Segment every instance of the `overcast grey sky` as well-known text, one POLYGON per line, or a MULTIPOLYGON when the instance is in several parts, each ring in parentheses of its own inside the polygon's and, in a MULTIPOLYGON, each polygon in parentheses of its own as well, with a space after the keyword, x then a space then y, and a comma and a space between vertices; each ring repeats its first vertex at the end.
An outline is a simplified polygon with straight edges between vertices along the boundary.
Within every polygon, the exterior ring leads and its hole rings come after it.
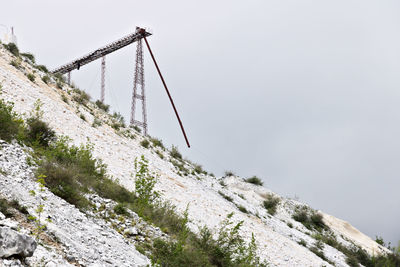
MULTIPOLYGON (((400 1, 347 0, 325 1, 308 0, 220 1, 106 1, 2 0, 0 6, 0 24, 14 25, 20 49, 35 54, 38 62, 54 68, 134 31, 136 25, 150 27, 154 34, 149 40, 179 110, 193 148, 187 149, 164 90, 146 51, 145 69, 149 128, 150 134, 161 138, 167 145, 176 144, 184 155, 218 175, 229 169, 244 177, 255 175, 263 178, 266 186, 285 196, 297 196, 314 207, 348 221, 373 238, 378 235, 395 244, 400 240, 400 137, 400 1)), ((106 102, 119 111, 129 120, 130 98, 132 88, 135 46, 132 45, 107 57, 107 83, 106 102)), ((74 82, 95 98, 99 97, 100 75, 100 60, 71 73, 74 82)))

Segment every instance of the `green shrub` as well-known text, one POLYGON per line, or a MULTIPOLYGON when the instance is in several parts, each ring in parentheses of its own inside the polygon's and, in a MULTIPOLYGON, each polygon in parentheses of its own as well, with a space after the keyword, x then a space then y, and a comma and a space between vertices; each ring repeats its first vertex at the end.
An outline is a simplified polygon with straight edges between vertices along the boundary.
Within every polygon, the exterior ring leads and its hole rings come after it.
POLYGON ((50 77, 46 75, 42 77, 42 81, 46 84, 48 84, 50 80, 50 77))
POLYGON ((219 194, 225 199, 230 202, 233 202, 233 198, 225 194, 221 191, 218 191, 219 194))
POLYGON ((12 43, 8 43, 10 44, 4 44, 4 47, 9 51, 15 56, 18 57, 19 55, 19 50, 16 44, 12 43))
POLYGON ((175 158, 176 159, 182 160, 182 156, 180 152, 179 152, 177 147, 176 146, 172 146, 170 153, 171 157, 175 158))
POLYGON ((35 75, 31 73, 29 73, 28 75, 27 73, 27 78, 32 82, 36 81, 35 80, 35 75))
POLYGON ((98 99, 95 103, 98 107, 107 113, 109 110, 110 106, 104 103, 99 100, 98 99))
POLYGON ((151 259, 153 264, 157 264, 161 266, 180 266, 184 267, 203 266, 220 266, 224 267, 232 266, 236 267, 266 266, 266 263, 260 261, 255 252, 257 249, 253 235, 251 242, 246 243, 238 233, 244 221, 234 224, 231 220, 233 213, 231 213, 221 224, 219 229, 217 238, 213 240, 211 231, 206 227, 200 228, 200 236, 196 236, 187 229, 185 220, 183 221, 184 225, 182 227, 184 234, 180 236, 176 242, 172 241, 164 241, 160 239, 154 241, 151 259))
POLYGON ((225 177, 236 176, 234 172, 229 170, 227 171, 225 171, 224 174, 225 177))
POLYGON ((23 132, 23 120, 19 118, 17 114, 13 111, 13 104, 4 102, 4 100, 0 99, 0 139, 4 140, 8 142, 15 138, 22 132, 23 132))
POLYGON ((90 99, 90 97, 86 92, 79 89, 74 89, 75 94, 76 93, 73 97, 73 100, 82 105, 87 105, 87 104, 90 99))
POLYGON ((199 174, 200 174, 204 172, 201 165, 195 164, 194 171, 199 174))
POLYGON ((248 213, 247 209, 243 206, 242 205, 238 205, 237 207, 239 210, 240 211, 247 214, 248 213))
POLYGON ((158 150, 157 149, 156 154, 162 159, 164 159, 164 156, 162 152, 158 150))
POLYGON ((258 176, 255 176, 245 179, 246 182, 251 183, 253 184, 262 186, 263 184, 263 183, 260 178, 256 177, 258 176))
POLYGON ((292 218, 301 223, 308 229, 310 230, 314 230, 321 231, 328 228, 324 223, 322 217, 322 215, 313 210, 311 210, 305 206, 300 208, 298 207, 295 212, 292 216, 292 218))
POLYGON ((277 207, 280 202, 280 199, 278 197, 274 197, 272 194, 268 194, 266 197, 266 201, 265 199, 263 203, 264 208, 266 208, 267 209, 269 214, 274 215, 276 212, 277 207))
POLYGON ((35 63, 35 58, 33 54, 29 53, 21 53, 20 55, 23 57, 27 58, 27 59, 33 63, 35 63))
POLYGON ((16 68, 19 69, 21 67, 21 63, 20 60, 16 59, 14 59, 10 62, 10 66, 11 65, 16 68))
POLYGON ((157 147, 157 146, 163 149, 164 149, 164 144, 163 146, 162 140, 155 138, 150 138, 151 143, 152 141, 153 146, 157 147))
POLYGON ((122 215, 129 216, 129 212, 127 210, 125 205, 121 203, 118 203, 113 209, 116 214, 122 215))
POLYGON ((44 65, 36 65, 35 67, 39 70, 43 72, 48 73, 49 72, 46 66, 44 65))
POLYGON ((141 146, 145 148, 149 148, 150 142, 146 139, 145 139, 140 142, 141 146))
POLYGON ((27 120, 28 130, 27 134, 28 140, 32 143, 37 143, 42 146, 47 147, 49 146, 49 143, 55 140, 55 132, 51 129, 50 128, 47 123, 41 120, 37 117, 32 117, 27 120))

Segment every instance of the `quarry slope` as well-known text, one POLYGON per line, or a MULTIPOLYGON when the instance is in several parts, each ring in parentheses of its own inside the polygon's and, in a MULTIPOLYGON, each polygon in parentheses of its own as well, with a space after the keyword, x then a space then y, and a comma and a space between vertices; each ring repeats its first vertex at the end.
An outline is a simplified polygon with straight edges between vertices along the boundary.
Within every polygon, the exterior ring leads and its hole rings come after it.
MULTIPOLYGON (((181 163, 188 172, 184 174, 174 163, 175 160, 168 151, 152 146, 145 148, 140 144, 146 138, 130 127, 112 127, 112 118, 91 102, 84 106, 73 100, 73 89, 65 84, 61 90, 54 83, 46 84, 40 78, 46 74, 34 69, 27 63, 22 61, 22 70, 9 65, 13 58, 4 48, 0 48, 0 83, 2 87, 1 98, 14 103, 14 110, 25 117, 29 115, 38 99, 42 102, 43 118, 58 135, 66 135, 77 145, 89 143, 93 144, 93 154, 107 165, 107 173, 131 191, 134 187, 134 159, 143 155, 149 160, 149 168, 159 176, 155 189, 161 193, 161 199, 172 202, 182 214, 187 207, 190 221, 189 226, 195 233, 203 224, 215 230, 229 213, 234 213, 233 220, 237 222, 244 221, 240 234, 249 241, 254 233, 258 249, 257 254, 273 266, 347 266, 346 257, 342 252, 326 243, 321 247, 324 259, 309 249, 316 246, 317 240, 315 231, 308 229, 301 223, 293 219, 293 214, 300 208, 312 209, 303 203, 279 196, 264 187, 251 184, 236 176, 216 177, 194 171, 195 165, 187 161, 181 163), (269 214, 262 204, 270 195, 279 198, 280 202, 274 215, 269 214), (36 78, 34 83, 27 78, 26 73, 35 73, 36 78), (102 121, 101 125, 94 127, 95 121, 102 121)), ((341 244, 349 247, 357 245, 373 256, 387 250, 346 222, 321 212, 325 223, 341 244)), ((64 201, 53 196, 54 207, 65 211, 64 215, 57 213, 60 218, 72 217, 74 222, 79 222, 80 226, 75 228, 77 233, 93 232, 94 240, 101 243, 101 223, 95 222, 64 201)), ((7 176, 0 175, 1 193, 12 196, 24 202, 33 201, 27 193, 34 184, 19 184, 14 179, 20 175, 33 175, 26 171, 7 176), (23 187, 13 190, 18 185, 23 187)), ((134 266, 144 264, 149 261, 137 252, 133 246, 123 248, 123 239, 113 232, 110 239, 117 243, 117 247, 129 252, 136 262, 134 266)), ((72 237, 67 236, 70 230, 62 229, 61 224, 53 226, 59 230, 53 230, 55 235, 60 235, 61 243, 67 244, 72 237)), ((93 242, 93 248, 75 245, 76 253, 87 254, 87 250, 103 245, 93 242)), ((23 154, 22 149, 17 146, 8 148, 17 152, 23 154)), ((122 263, 110 266, 123 266, 124 257, 116 252, 122 263)), ((82 257, 83 263, 94 262, 93 258, 89 260, 82 257)), ((107 243, 103 246, 111 247, 115 245, 107 243)), ((105 253, 113 253, 112 249, 105 253)), ((92 254, 98 253, 93 249, 92 254)))

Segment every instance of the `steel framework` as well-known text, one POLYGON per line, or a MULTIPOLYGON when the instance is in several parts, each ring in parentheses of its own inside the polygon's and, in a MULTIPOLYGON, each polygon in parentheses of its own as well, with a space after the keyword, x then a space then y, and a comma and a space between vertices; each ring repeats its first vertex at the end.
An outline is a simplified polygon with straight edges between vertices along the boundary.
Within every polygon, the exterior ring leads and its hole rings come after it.
POLYGON ((143 38, 152 35, 143 29, 142 28, 140 32, 136 31, 136 32, 126 36, 110 44, 100 48, 84 56, 62 66, 53 70, 52 73, 56 73, 65 74, 73 70, 78 69, 83 66, 97 59, 115 51, 143 38))
POLYGON ((106 67, 105 56, 102 57, 101 68, 101 93, 100 100, 103 104, 104 103, 105 97, 105 69, 106 67))
POLYGON ((145 89, 144 70, 143 47, 142 43, 142 39, 137 41, 136 60, 134 77, 134 81, 132 97, 131 114, 130 124, 137 126, 142 127, 144 135, 147 135, 147 125, 146 102, 145 89), (136 100, 142 101, 142 121, 136 120, 135 118, 136 100), (137 91, 140 90, 140 93, 137 91))

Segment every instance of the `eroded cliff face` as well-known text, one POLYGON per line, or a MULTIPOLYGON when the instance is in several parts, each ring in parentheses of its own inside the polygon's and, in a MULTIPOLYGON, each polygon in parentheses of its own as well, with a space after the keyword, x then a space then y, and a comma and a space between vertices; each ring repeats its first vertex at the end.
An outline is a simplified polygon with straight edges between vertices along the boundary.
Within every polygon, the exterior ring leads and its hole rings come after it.
MULTIPOLYGON (((0 47, 0 82, 2 86, 0 98, 14 103, 14 110, 26 118, 34 108, 34 104, 39 98, 42 104, 43 119, 59 136, 66 135, 77 145, 89 143, 93 144, 93 154, 107 165, 107 173, 130 191, 134 188, 134 159, 143 155, 149 160, 149 169, 159 177, 155 188, 161 195, 161 200, 171 202, 182 215, 187 208, 189 220, 189 226, 193 232, 198 232, 201 225, 216 230, 229 213, 234 213, 232 220, 236 223, 243 221, 240 234, 249 242, 253 234, 257 245, 257 254, 272 266, 347 266, 346 257, 336 246, 321 242, 321 235, 331 236, 337 242, 346 247, 358 246, 371 254, 384 253, 385 249, 347 223, 329 215, 316 211, 304 204, 297 201, 279 196, 262 186, 250 184, 235 176, 215 177, 194 171, 196 166, 185 160, 176 161, 168 151, 153 145, 145 148, 139 143, 148 138, 128 127, 113 127, 113 118, 90 102, 82 106, 74 97, 73 89, 65 84, 61 90, 53 83, 45 84, 40 77, 47 75, 23 61, 19 70, 10 64, 14 57, 4 49, 0 47), (322 219, 327 228, 323 231, 294 219, 294 215, 302 211, 307 215, 322 214, 322 219), (278 199, 275 212, 268 212, 263 203, 272 197, 278 199), (27 78, 26 73, 34 73, 34 83, 27 78)), ((27 258, 26 264, 33 266, 40 264, 47 266, 79 265, 86 266, 144 266, 150 263, 149 259, 135 249, 136 241, 168 236, 156 227, 149 226, 138 216, 131 212, 130 221, 122 223, 117 220, 105 221, 104 217, 94 212, 83 213, 73 206, 46 189, 43 194, 47 200, 44 209, 43 218, 51 218, 51 222, 47 222, 43 240, 48 240, 39 244, 32 257, 27 258)), ((27 208, 30 214, 34 214, 39 201, 38 196, 32 196, 29 192, 37 189, 34 174, 36 164, 28 164, 30 149, 15 143, 1 142, 0 159, 0 196, 9 199, 16 199, 27 208)), ((104 206, 106 211, 116 205, 112 201, 93 195, 88 196, 97 208, 104 206)), ((27 234, 32 231, 32 223, 22 219, 22 215, 13 219, 17 224, 19 230, 27 234)), ((3 264, 14 264, 9 260, 3 260, 3 264)))

